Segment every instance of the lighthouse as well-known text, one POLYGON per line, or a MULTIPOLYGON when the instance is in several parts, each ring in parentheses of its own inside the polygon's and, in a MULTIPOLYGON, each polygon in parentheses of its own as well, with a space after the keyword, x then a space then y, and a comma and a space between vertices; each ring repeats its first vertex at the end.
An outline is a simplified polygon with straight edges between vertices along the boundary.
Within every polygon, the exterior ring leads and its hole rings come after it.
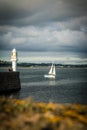
POLYGON ((12 69, 13 71, 17 71, 17 54, 16 49, 13 49, 12 52, 11 57, 12 65, 12 69))

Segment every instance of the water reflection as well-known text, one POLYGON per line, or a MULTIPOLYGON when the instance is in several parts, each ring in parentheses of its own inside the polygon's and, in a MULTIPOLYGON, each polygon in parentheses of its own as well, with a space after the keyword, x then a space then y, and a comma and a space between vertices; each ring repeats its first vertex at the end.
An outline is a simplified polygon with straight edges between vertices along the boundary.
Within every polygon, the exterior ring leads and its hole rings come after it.
POLYGON ((49 80, 48 84, 50 85, 48 86, 55 86, 56 84, 56 82, 54 78, 53 80, 49 80))

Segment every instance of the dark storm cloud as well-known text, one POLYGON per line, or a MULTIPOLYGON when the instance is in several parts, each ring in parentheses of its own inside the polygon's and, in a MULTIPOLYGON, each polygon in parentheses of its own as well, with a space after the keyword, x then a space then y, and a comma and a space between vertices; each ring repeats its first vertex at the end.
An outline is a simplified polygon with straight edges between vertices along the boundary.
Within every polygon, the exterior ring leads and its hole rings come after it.
POLYGON ((34 23, 33 19, 34 20, 36 19, 36 15, 39 14, 40 10, 41 7, 39 6, 43 4, 43 1, 41 0, 34 0, 30 1, 30 0, 29 1, 27 0, 23 1, 25 0, 14 0, 16 1, 8 0, 1 0, 0 3, 0 24, 3 25, 10 25, 19 26, 23 26, 21 25, 25 26, 29 24, 31 24, 31 22, 34 23))
POLYGON ((87 12, 86 10, 87 8, 87 1, 85 0, 31 0, 14 0, 16 1, 8 0, 1 0, 0 3, 0 24, 6 25, 7 23, 8 25, 11 24, 17 26, 24 26, 32 24, 40 24, 44 22, 48 22, 48 23, 52 21, 62 21, 70 19, 70 18, 86 16, 87 12))

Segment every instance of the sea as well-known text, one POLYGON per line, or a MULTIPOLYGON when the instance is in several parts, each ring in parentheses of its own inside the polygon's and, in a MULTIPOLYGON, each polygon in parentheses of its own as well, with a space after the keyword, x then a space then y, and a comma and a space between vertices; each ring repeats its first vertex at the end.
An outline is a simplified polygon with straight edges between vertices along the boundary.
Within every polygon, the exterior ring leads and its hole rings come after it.
MULTIPOLYGON (((46 102, 63 103, 72 103, 87 104, 87 68, 75 68, 69 67, 65 68, 61 67, 56 67, 56 78, 54 79, 50 79, 44 78, 44 75, 47 74, 50 68, 49 66, 47 67, 42 67, 38 66, 34 67, 33 66, 31 67, 18 67, 18 71, 20 72, 21 90, 17 92, 13 93, 12 93, 8 96, 12 96, 18 99, 22 99, 31 98, 36 101, 42 102, 46 102)), ((7 71, 7 68, 5 67, 0 67, 0 71, 7 71)))

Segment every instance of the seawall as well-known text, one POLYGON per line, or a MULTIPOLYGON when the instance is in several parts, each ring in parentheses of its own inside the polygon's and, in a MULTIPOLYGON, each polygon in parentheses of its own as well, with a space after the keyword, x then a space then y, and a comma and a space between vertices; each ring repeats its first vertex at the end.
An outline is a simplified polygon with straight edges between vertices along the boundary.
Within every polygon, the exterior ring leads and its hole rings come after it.
POLYGON ((0 93, 5 92, 9 92, 14 91, 12 92, 19 90, 21 88, 20 79, 20 73, 18 72, 0 72, 0 93))

